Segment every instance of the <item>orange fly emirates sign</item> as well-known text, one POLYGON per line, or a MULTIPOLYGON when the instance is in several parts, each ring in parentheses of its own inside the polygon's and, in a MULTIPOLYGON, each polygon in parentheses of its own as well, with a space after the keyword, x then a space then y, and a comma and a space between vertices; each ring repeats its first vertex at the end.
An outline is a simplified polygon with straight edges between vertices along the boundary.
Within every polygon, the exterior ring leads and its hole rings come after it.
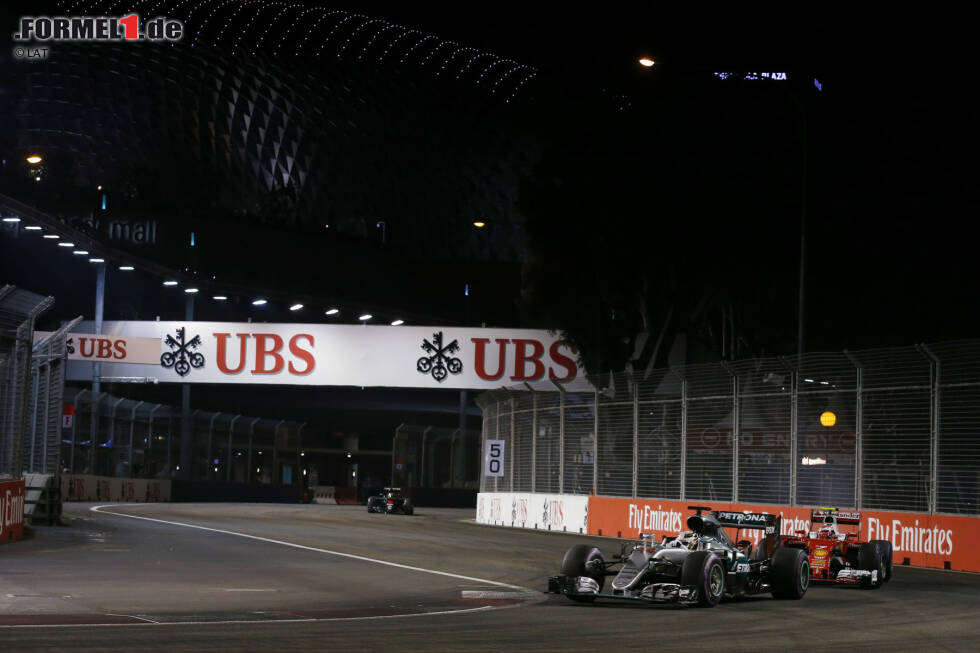
MULTIPOLYGON (((901 564, 907 559, 910 565, 980 572, 980 548, 974 544, 980 540, 980 517, 957 516, 871 510, 861 510, 860 536, 862 540, 886 540, 892 542, 894 563, 901 564)), ((691 500, 645 500, 607 497, 590 497, 588 509, 589 534, 638 539, 640 533, 654 533, 659 537, 675 534, 686 527, 686 518, 694 512, 686 508, 690 505, 706 505, 718 510, 765 512, 782 516, 781 534, 790 534, 810 531, 810 507, 800 507, 691 500)), ((758 539, 761 531, 743 530, 739 536, 745 539, 758 539)), ((733 537, 733 529, 728 529, 733 537)))
POLYGON ((25 486, 25 480, 16 481, 0 481, 0 543, 20 539, 23 535, 23 521, 25 486))

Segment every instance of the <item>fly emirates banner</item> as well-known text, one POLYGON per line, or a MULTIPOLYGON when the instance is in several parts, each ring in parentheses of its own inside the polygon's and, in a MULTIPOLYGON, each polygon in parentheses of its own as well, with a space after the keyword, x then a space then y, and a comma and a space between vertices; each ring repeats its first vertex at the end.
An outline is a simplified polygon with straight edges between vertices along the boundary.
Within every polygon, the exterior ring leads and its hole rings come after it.
POLYGON ((556 335, 545 330, 347 325, 200 322, 116 321, 103 323, 102 334, 94 335, 92 322, 79 323, 77 333, 66 336, 76 352, 69 355, 68 377, 74 380, 91 380, 93 362, 100 362, 102 377, 147 377, 162 382, 368 386, 469 389, 489 389, 525 383, 553 390, 556 382, 574 390, 589 388, 576 363, 577 354, 556 335))

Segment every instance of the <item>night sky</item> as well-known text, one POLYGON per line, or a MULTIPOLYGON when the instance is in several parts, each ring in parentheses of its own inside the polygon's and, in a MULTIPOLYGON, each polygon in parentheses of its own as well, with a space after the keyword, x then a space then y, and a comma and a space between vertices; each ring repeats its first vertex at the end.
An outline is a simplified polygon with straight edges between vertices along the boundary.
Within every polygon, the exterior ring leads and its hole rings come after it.
MULTIPOLYGON (((770 12, 714 13, 708 9, 675 14, 656 7, 603 3, 578 12, 468 5, 432 15, 402 3, 386 10, 386 17, 427 27, 539 66, 543 75, 552 75, 585 88, 599 86, 641 96, 649 80, 634 63, 636 55, 647 54, 665 68, 681 68, 690 74, 722 70, 782 70, 819 79, 824 87, 817 102, 808 107, 810 158, 808 198, 807 340, 816 346, 857 348, 977 336, 980 320, 974 288, 980 276, 973 226, 979 211, 976 190, 978 144, 976 53, 964 18, 953 15, 867 15, 821 12, 802 17, 770 12)), ((784 240, 767 241, 769 230, 761 229, 758 238, 771 248, 785 248, 784 240)), ((778 274, 796 279, 797 271, 781 265, 778 274)), ((787 207, 787 220, 798 220, 797 207, 787 207)))
MULTIPOLYGON (((820 348, 864 347, 970 337, 977 333, 980 317, 972 291, 978 268, 971 226, 978 212, 974 186, 978 133, 974 88, 977 84, 966 20, 952 16, 862 16, 816 12, 801 17, 761 11, 715 13, 705 8, 681 13, 623 3, 605 3, 575 10, 568 4, 555 9, 512 3, 474 4, 435 7, 428 2, 319 3, 376 16, 534 65, 544 77, 582 94, 601 93, 640 97, 653 93, 656 80, 634 63, 640 53, 656 58, 658 70, 705 76, 716 70, 784 70, 801 78, 819 78, 824 90, 807 107, 810 151, 808 177, 807 341, 820 348)), ((776 223, 730 225, 748 231, 756 243, 752 258, 774 251, 773 275, 781 295, 796 285, 798 203, 793 203, 776 223)), ((778 319, 792 323, 795 296, 781 298, 778 319)), ((793 129, 793 118, 774 118, 774 129, 793 129)), ((785 166, 799 166, 799 158, 790 150, 785 166)))

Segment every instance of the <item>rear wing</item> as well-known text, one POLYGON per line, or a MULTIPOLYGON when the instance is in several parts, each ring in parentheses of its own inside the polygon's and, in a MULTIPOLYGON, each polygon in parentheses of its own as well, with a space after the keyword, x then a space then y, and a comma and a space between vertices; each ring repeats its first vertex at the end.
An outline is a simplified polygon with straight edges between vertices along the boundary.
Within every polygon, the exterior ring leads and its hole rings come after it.
POLYGON ((756 513, 714 510, 712 513, 718 521, 721 526, 741 529, 753 529, 764 530, 766 535, 778 534, 780 532, 781 520, 781 516, 765 513, 756 513))
POLYGON ((828 507, 823 507, 811 510, 811 522, 814 524, 822 523, 825 517, 831 516, 836 518, 837 524, 856 525, 861 525, 861 513, 858 511, 842 511, 836 508, 828 507))

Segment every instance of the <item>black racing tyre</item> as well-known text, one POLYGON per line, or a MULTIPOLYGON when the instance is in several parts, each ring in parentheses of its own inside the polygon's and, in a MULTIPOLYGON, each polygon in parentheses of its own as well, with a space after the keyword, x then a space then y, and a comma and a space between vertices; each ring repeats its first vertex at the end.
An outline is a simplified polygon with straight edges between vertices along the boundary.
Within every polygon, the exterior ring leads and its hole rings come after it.
POLYGON ((774 598, 798 600, 804 596, 808 588, 810 580, 810 571, 807 552, 805 550, 793 547, 781 547, 775 551, 770 563, 770 583, 772 588, 771 592, 774 598))
MULTIPOLYGON (((604 556, 598 548, 588 545, 580 544, 570 548, 564 556, 560 570, 560 575, 571 577, 587 576, 594 579, 599 584, 599 593, 603 589, 605 577, 600 569, 598 573, 587 570, 587 564, 595 560, 604 561, 604 556)), ((566 595, 570 599, 577 602, 588 603, 594 602, 596 596, 582 595, 566 595)))
POLYGON ((369 497, 367 501, 367 510, 370 514, 377 510, 377 502, 376 497, 369 497))
POLYGON ((885 578, 884 559, 878 546, 872 542, 867 542, 860 545, 858 552, 858 568, 862 570, 873 571, 877 570, 878 574, 878 581, 865 580, 861 585, 866 588, 876 589, 883 584, 885 578))
POLYGON ((876 545, 882 558, 884 573, 882 581, 887 582, 891 579, 892 575, 893 553, 893 547, 891 542, 884 540, 874 540, 870 542, 875 545, 876 545))
POLYGON ((696 551, 689 554, 685 559, 682 567, 680 585, 685 586, 696 586, 698 593, 698 605, 702 607, 714 607, 720 602, 724 594, 726 573, 724 566, 720 558, 710 551, 696 551))
POLYGON ((404 499, 402 508, 404 515, 413 515, 414 511, 413 505, 410 499, 404 499))

